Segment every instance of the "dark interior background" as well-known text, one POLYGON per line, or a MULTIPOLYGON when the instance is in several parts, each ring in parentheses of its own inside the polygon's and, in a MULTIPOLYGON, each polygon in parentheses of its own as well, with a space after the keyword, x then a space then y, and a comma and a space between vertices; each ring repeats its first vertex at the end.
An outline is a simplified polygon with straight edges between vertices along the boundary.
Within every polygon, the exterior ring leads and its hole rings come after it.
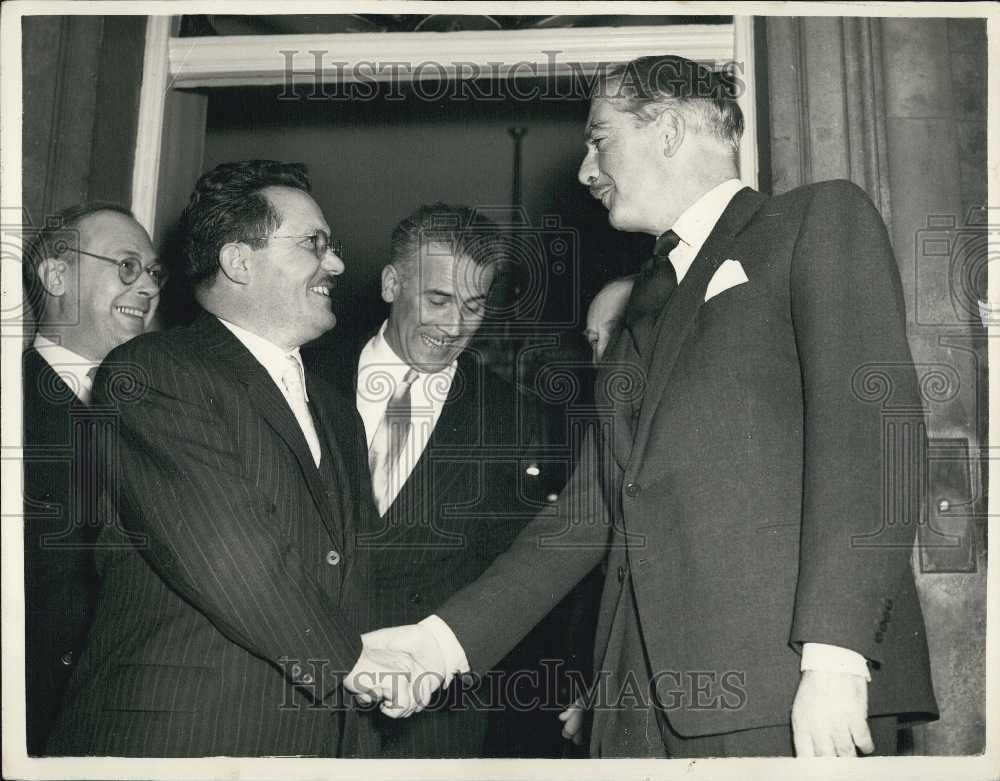
POLYGON ((651 249, 652 237, 619 233, 608 225, 606 211, 575 179, 584 152, 583 131, 589 106, 582 90, 568 80, 521 80, 516 84, 507 81, 470 85, 437 83, 364 85, 376 94, 365 100, 346 100, 343 93, 313 99, 313 86, 216 89, 209 96, 203 171, 225 161, 280 155, 309 165, 314 194, 334 232, 345 241, 347 270, 338 302, 338 325, 329 338, 353 340, 377 327, 387 312, 378 292, 380 272, 387 261, 390 234, 397 223, 421 204, 439 201, 468 204, 530 236, 542 255, 532 258, 529 284, 542 299, 532 308, 535 334, 554 336, 583 329, 586 304, 608 279, 633 271, 651 249), (520 212, 512 213, 515 143, 509 129, 522 128, 520 176, 520 212), (550 253, 550 246, 563 250, 556 235, 565 239, 569 252, 550 253), (476 89, 492 99, 470 99, 476 89), (518 99, 532 93, 536 100, 518 99))

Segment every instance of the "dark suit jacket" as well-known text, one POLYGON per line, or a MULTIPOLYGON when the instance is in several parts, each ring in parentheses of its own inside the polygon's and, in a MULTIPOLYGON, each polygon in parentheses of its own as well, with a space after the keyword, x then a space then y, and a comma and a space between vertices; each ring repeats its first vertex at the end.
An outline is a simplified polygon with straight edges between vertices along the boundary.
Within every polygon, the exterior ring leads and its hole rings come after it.
POLYGON ((116 412, 119 430, 120 517, 130 537, 105 529, 97 562, 102 578, 96 619, 50 746, 54 753, 153 756, 244 755, 336 755, 344 710, 337 707, 341 678, 356 663, 361 647, 354 608, 358 603, 353 519, 368 496, 358 485, 358 448, 364 447, 354 406, 318 378, 307 375, 307 388, 324 454, 318 470, 289 406, 266 371, 215 317, 202 313, 191 326, 139 337, 111 352, 97 375, 93 403, 116 412))
MULTIPOLYGON (((487 667, 595 563, 601 549, 609 550, 609 571, 597 634, 595 661, 610 670, 617 660, 605 657, 610 625, 625 578, 632 578, 645 650, 672 727, 681 735, 701 735, 787 723, 799 678, 799 649, 806 640, 841 645, 872 660, 869 714, 935 715, 924 628, 910 566, 918 497, 893 498, 907 489, 894 469, 898 452, 886 447, 890 407, 919 435, 920 400, 908 342, 901 283, 883 222, 864 193, 845 181, 805 186, 772 199, 745 188, 730 203, 656 325, 656 346, 640 357, 627 329, 611 344, 597 383, 613 410, 612 432, 592 444, 560 501, 573 526, 547 518, 537 519, 475 585, 457 595, 437 612, 455 631, 475 669, 487 667), (724 259, 738 259, 749 280, 702 303, 709 280, 724 259), (697 672, 708 672, 713 682, 705 695, 696 692, 697 672), (604 501, 587 498, 587 488, 603 484, 604 501), (883 524, 885 508, 896 508, 889 524, 883 524)), ((596 726, 592 746, 616 740, 596 726)))
MULTIPOLYGON (((434 612, 448 597, 477 578, 543 505, 545 476, 526 472, 531 463, 548 466, 538 459, 542 436, 542 407, 486 368, 469 350, 460 356, 451 390, 425 450, 385 516, 369 515, 367 528, 358 536, 358 550, 368 556, 368 629, 414 623, 434 612)), ((449 694, 416 717, 393 721, 375 711, 368 713, 360 735, 358 754, 369 757, 483 757, 489 716, 488 696, 485 686, 460 696, 458 682, 449 694)), ((350 370, 337 372, 344 389, 354 395, 358 353, 343 358, 350 370)), ((534 645, 536 667, 546 640, 557 641, 541 637, 534 645)), ((558 731, 554 717, 550 715, 553 737, 558 731)), ((491 704, 498 709, 504 704, 498 701, 491 704)))
POLYGON ((44 754, 45 742, 58 713, 62 696, 92 620, 97 584, 93 547, 100 527, 99 507, 93 492, 99 487, 97 471, 101 448, 101 437, 89 424, 88 409, 34 348, 23 352, 23 370, 25 534, 24 538, 27 744, 29 754, 44 754))

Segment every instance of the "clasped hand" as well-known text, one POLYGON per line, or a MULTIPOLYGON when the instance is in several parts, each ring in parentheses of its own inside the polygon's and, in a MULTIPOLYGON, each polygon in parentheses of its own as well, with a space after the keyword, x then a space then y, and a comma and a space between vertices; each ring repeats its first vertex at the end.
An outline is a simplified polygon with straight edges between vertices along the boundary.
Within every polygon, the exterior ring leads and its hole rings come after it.
POLYGON ((345 679, 344 686, 365 704, 379 702, 382 713, 392 718, 405 718, 424 709, 436 691, 450 682, 450 677, 445 674, 444 656, 434 635, 424 627, 414 624, 377 630, 362 635, 363 650, 357 662, 345 679))

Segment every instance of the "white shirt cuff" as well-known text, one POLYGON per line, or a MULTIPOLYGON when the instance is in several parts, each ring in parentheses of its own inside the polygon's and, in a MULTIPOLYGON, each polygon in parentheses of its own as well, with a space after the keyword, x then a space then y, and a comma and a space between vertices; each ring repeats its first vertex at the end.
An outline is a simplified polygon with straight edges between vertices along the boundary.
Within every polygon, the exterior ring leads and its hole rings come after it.
POLYGON ((839 646, 821 643, 805 642, 802 649, 800 671, 813 670, 840 673, 846 673, 864 677, 869 683, 871 679, 866 659, 855 651, 839 646))
POLYGON ((429 630, 436 640, 444 658, 446 677, 442 689, 449 685, 455 674, 463 674, 470 671, 470 666, 463 648, 451 628, 439 617, 433 614, 417 623, 421 626, 429 630))

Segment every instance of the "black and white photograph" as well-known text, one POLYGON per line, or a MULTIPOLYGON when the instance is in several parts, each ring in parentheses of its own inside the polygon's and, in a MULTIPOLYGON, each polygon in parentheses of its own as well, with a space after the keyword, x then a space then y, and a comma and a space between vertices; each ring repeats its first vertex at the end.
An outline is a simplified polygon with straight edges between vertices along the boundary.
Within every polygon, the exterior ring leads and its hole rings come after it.
POLYGON ((482 779, 817 778, 999 779, 996 597, 989 585, 990 363, 999 360, 1000 285, 987 264, 1000 253, 995 56, 1000 16, 994 3, 247 2, 10 0, 0 11, 2 482, 2 777, 11 779, 402 778, 482 779))

